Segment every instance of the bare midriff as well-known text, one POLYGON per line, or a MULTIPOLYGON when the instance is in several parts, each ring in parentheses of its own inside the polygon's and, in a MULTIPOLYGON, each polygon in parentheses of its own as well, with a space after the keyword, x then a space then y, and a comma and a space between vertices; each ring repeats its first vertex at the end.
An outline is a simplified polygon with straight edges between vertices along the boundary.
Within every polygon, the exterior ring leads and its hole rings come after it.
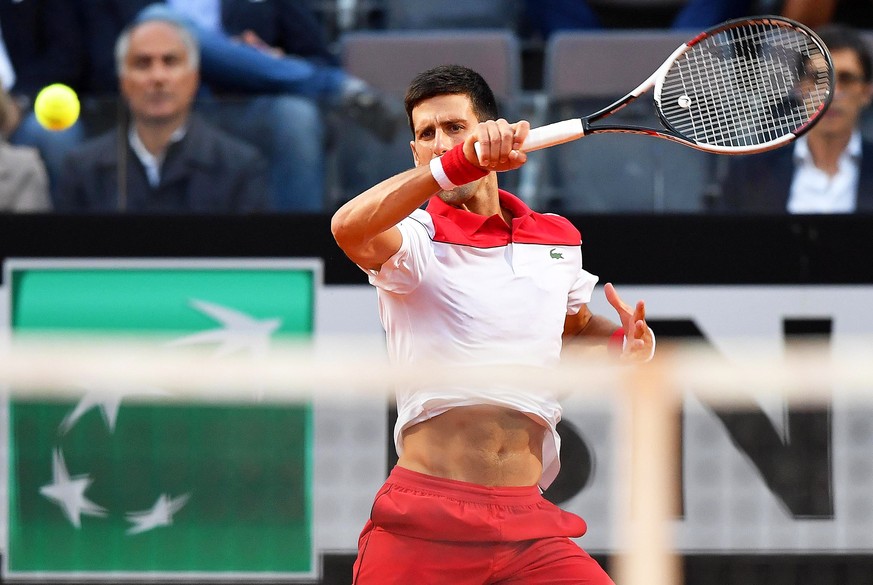
POLYGON ((398 462, 399 466, 433 476, 489 486, 529 486, 537 484, 542 472, 542 446, 546 427, 523 413, 499 406, 481 405, 454 408, 440 415, 417 424, 405 430, 403 434, 403 453, 398 462))

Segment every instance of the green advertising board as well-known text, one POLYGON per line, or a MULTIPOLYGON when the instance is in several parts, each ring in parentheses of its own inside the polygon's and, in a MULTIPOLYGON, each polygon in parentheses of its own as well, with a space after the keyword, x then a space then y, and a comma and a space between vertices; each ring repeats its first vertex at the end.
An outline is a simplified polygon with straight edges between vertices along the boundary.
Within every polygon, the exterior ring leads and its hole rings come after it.
MULTIPOLYGON (((95 392, 85 380, 70 380, 71 391, 80 398, 66 403, 13 399, 5 407, 6 470, 4 577, 42 580, 144 578, 206 578, 210 580, 311 576, 315 575, 312 500, 312 406, 263 404, 254 396, 231 405, 192 401, 186 403, 125 399, 126 395, 171 392, 164 389, 137 387, 135 379, 115 395, 95 392)), ((201 346, 216 359, 245 352, 255 358, 277 340, 308 338, 313 334, 316 297, 321 281, 321 261, 125 261, 8 261, 4 271, 8 300, 8 323, 13 335, 49 332, 148 334, 167 339, 166 347, 201 346)))

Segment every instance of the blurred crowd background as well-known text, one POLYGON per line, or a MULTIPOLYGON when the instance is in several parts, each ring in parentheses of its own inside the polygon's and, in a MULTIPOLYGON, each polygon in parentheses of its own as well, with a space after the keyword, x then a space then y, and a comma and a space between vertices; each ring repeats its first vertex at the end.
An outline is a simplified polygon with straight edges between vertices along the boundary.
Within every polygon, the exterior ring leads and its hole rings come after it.
MULTIPOLYGON (((461 63, 480 71, 496 92, 506 119, 529 119, 534 126, 594 112, 638 85, 680 44, 697 32, 726 19, 755 14, 783 14, 816 27, 850 23, 867 43, 867 25, 873 27, 873 2, 779 0, 277 0, 0 0, 0 132, 0 209, 6 212, 105 213, 328 213, 369 186, 412 165, 409 127, 401 100, 407 83, 418 71, 443 63, 461 63), (77 124, 62 132, 44 130, 35 120, 31 107, 37 91, 52 83, 65 83, 78 92, 82 110, 77 124), (168 54, 149 65, 135 52, 177 43, 188 72, 174 76, 168 54), (132 25, 152 20, 177 24, 171 40, 138 32, 119 44, 119 36, 132 25)), ((845 145, 849 167, 826 168, 819 177, 806 173, 805 182, 823 191, 859 192, 850 204, 791 206, 788 190, 766 206, 742 205, 744 187, 735 182, 734 157, 711 155, 644 136, 602 135, 536 153, 524 168, 501 178, 502 184, 540 210, 567 213, 721 213, 725 212, 838 213, 867 211, 862 147, 845 145)), ((873 136, 867 108, 871 91, 869 57, 857 55, 839 79, 837 94, 849 92, 858 119, 850 119, 849 135, 873 136)), ((619 122, 656 124, 650 99, 623 110, 619 122)), ((788 182, 767 188, 789 190, 788 182)))

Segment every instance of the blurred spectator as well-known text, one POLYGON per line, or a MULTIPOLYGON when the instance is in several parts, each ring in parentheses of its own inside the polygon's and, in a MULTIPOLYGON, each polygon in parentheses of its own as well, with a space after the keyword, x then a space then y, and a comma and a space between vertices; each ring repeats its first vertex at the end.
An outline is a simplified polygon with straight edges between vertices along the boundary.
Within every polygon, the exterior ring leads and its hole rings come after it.
POLYGON ((862 138, 859 122, 873 95, 871 56, 863 38, 853 29, 839 25, 829 25, 817 31, 832 53, 837 83, 830 108, 813 128, 791 146, 764 153, 730 158, 727 175, 721 185, 721 195, 715 206, 722 211, 785 213, 832 213, 873 212, 873 142, 862 138))
POLYGON ((199 83, 199 54, 196 40, 188 28, 175 21, 154 19, 139 22, 126 29, 118 38, 115 51, 121 93, 129 108, 131 120, 106 134, 85 143, 67 157, 61 179, 57 208, 65 212, 100 212, 119 211, 165 213, 183 212, 222 213, 261 211, 267 207, 267 165, 255 148, 225 134, 190 112, 199 83))
POLYGON ((782 0, 781 14, 815 28, 831 23, 848 25, 860 29, 868 29, 873 28, 873 1, 869 0, 782 0))
POLYGON ((180 1, 153 4, 153 0, 104 0, 85 3, 86 27, 89 36, 92 67, 90 85, 98 90, 111 91, 115 84, 108 74, 110 64, 104 55, 111 34, 132 20, 156 14, 176 18, 192 27, 201 45, 201 74, 209 94, 219 97, 219 101, 201 100, 205 111, 215 111, 224 127, 256 144, 272 158, 273 184, 277 187, 275 210, 318 211, 323 209, 325 165, 325 125, 320 105, 343 113, 388 141, 405 118, 399 105, 388 102, 362 81, 345 73, 328 50, 318 22, 304 4, 295 0, 208 0, 200 2, 180 1))
POLYGON ((33 100, 40 89, 53 83, 63 83, 78 89, 83 69, 83 51, 81 31, 74 1, 66 0, 0 0, 0 54, 8 57, 0 68, 1 85, 13 98, 8 106, 18 111, 7 116, 7 136, 11 144, 35 147, 44 161, 52 190, 56 190, 57 182, 65 155, 85 138, 81 122, 64 132, 49 131, 39 125, 31 109, 33 100))
MULTIPOLYGON (((525 0, 525 23, 530 33, 538 35, 545 39, 555 32, 562 30, 593 29, 611 28, 619 25, 624 28, 642 28, 651 26, 652 22, 643 22, 640 16, 646 14, 646 9, 658 8, 658 2, 652 2, 648 4, 620 2, 611 3, 606 1, 590 2, 586 0, 525 0)), ((682 6, 676 7, 676 2, 662 2, 664 11, 670 14, 675 7, 677 11, 663 22, 657 25, 677 29, 686 28, 700 30, 708 28, 728 19, 749 15, 755 6, 757 0, 689 0, 682 6)))
POLYGON ((22 146, 14 146, 7 143, 7 129, 16 123, 19 111, 6 92, 0 89, 0 212, 27 212, 46 211, 51 208, 47 173, 38 152, 33 148, 22 146))

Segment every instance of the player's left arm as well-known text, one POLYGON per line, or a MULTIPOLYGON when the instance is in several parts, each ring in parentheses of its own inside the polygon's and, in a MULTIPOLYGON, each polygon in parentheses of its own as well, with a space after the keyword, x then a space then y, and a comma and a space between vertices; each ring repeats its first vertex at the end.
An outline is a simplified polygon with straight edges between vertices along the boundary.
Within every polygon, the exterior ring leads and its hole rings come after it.
POLYGON ((654 354, 655 344, 654 334, 645 321, 645 304, 640 300, 633 309, 623 301, 611 283, 607 283, 604 288, 607 299, 619 315, 620 325, 603 316, 593 314, 587 306, 583 305, 579 312, 565 318, 563 337, 565 349, 573 347, 605 347, 620 355, 622 360, 637 362, 649 361, 654 354))
POLYGON ((623 348, 621 354, 623 360, 638 362, 645 362, 651 360, 654 355, 655 347, 655 339, 654 334, 647 324, 645 318, 645 305, 644 301, 638 301, 633 309, 623 301, 611 283, 605 283, 604 290, 607 300, 617 312, 621 321, 624 334, 623 348))

